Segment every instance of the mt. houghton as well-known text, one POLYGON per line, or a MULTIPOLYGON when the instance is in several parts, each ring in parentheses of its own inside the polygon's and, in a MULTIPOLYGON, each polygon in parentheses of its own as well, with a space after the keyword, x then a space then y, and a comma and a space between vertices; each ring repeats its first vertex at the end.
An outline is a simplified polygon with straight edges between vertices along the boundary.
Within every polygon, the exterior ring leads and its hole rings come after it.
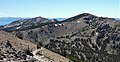
POLYGON ((40 46, 47 49, 52 51, 53 52, 61 55, 65 57, 66 58, 70 59, 70 61, 77 62, 120 62, 120 22, 112 18, 103 17, 99 17, 88 13, 83 13, 64 20, 63 21, 59 21, 55 19, 50 20, 46 18, 40 17, 31 18, 27 19, 18 20, 6 25, 2 26, 0 26, 0 29, 13 34, 14 35, 23 40, 26 40, 31 42, 38 46, 40 46))

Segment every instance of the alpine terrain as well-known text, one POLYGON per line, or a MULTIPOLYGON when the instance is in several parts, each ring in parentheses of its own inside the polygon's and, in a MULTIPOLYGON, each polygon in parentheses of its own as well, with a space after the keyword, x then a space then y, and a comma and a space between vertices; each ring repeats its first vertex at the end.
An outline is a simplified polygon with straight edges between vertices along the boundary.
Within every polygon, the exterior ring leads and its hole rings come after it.
MULTIPOLYGON (((49 51, 52 53, 41 54, 46 57, 47 60, 49 60, 57 62, 65 62, 69 61, 78 62, 120 62, 120 22, 113 18, 101 17, 87 13, 83 13, 64 20, 63 21, 59 21, 55 19, 53 19, 51 20, 46 18, 40 17, 31 18, 27 19, 17 20, 11 23, 6 25, 0 26, 0 29, 3 30, 0 36, 0 39, 4 39, 5 38, 7 40, 0 40, 2 43, 0 46, 3 45, 1 50, 4 50, 5 48, 5 52, 0 51, 1 55, 2 53, 9 55, 13 53, 10 53, 8 54, 7 51, 10 52, 9 50, 12 50, 12 52, 14 48, 16 48, 15 51, 19 52, 19 50, 25 53, 26 57, 25 59, 27 59, 27 54, 25 50, 32 51, 30 52, 34 51, 34 52, 41 49, 41 48, 44 50, 49 51), (52 58, 53 59, 47 57, 49 56, 46 54, 51 54, 52 58), (10 33, 11 34, 7 37, 3 37, 3 36, 7 36, 7 32, 10 33), (10 43, 13 43, 14 47, 11 45, 5 46, 10 43), (57 61, 59 59, 55 59, 57 58, 60 58, 62 57, 64 59, 57 61), (55 55, 57 55, 57 57, 54 56, 55 55), (23 49, 20 48, 22 47, 23 49), (37 50, 34 49, 36 48, 37 50), (6 32, 4 32, 5 30, 6 32), (13 37, 13 41, 12 39, 13 37)), ((30 56, 33 60, 33 57, 36 61, 40 59, 35 57, 34 58, 34 54, 32 52, 33 56, 30 56)), ((19 55, 18 53, 16 54, 13 55, 19 55)), ((39 53, 41 56, 40 50, 39 53)), ((21 56, 21 55, 19 56, 23 57, 25 56, 21 56)), ((3 58, 2 56, 1 61, 3 58)), ((42 52, 45 53, 45 52, 46 51, 42 52)), ((20 58, 23 59, 25 58, 20 58)), ((14 59, 17 60, 19 59, 14 59)), ((12 59, 11 57, 10 59, 12 59)))

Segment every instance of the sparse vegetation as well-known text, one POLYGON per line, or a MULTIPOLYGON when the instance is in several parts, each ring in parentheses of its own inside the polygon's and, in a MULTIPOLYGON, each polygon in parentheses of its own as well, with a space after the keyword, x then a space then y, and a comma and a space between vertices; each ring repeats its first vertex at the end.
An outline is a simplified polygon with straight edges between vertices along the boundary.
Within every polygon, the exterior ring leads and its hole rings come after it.
POLYGON ((68 54, 67 53, 66 57, 75 62, 86 62, 82 60, 79 59, 79 58, 72 56, 74 55, 68 54))
MULTIPOLYGON (((107 61, 115 62, 119 62, 120 60, 117 58, 119 58, 120 50, 120 26, 119 22, 109 18, 99 17, 87 13, 83 13, 83 14, 78 15, 74 17, 69 18, 61 22, 48 22, 47 23, 48 19, 40 17, 36 18, 38 17, 34 18, 25 20, 23 21, 27 21, 24 23, 23 22, 22 28, 19 30, 18 28, 17 30, 13 28, 19 27, 17 26, 13 26, 15 27, 5 28, 4 30, 4 26, 3 27, 4 31, 5 30, 8 31, 6 30, 16 31, 12 33, 16 34, 20 39, 19 40, 24 38, 25 39, 31 41, 36 44, 38 50, 39 49, 42 47, 44 47, 50 50, 59 54, 72 60, 75 62, 82 62, 86 61, 91 62, 109 62, 107 61), (28 25, 26 29, 26 27, 23 27, 27 25, 28 25), (37 19, 42 19, 42 21, 37 19), (37 23, 32 23, 33 21, 37 23), (41 23, 41 22, 45 22, 46 23, 41 23), (29 21, 31 21, 32 22, 27 22, 29 21)), ((27 50, 26 49, 26 53, 24 50, 23 55, 26 60, 26 54, 32 56, 31 51, 27 50)), ((19 48, 25 47, 24 46, 28 43, 19 43, 19 42, 14 44, 18 45, 20 44, 19 48)), ((8 44, 6 44, 12 48, 14 46, 12 42, 8 42, 8 44)), ((38 55, 42 55, 44 54, 40 54, 38 55)), ((11 24, 9 25, 11 26, 11 24)), ((12 37, 11 35, 10 37, 12 37)), ((7 38, 6 36, 5 38, 7 38)))

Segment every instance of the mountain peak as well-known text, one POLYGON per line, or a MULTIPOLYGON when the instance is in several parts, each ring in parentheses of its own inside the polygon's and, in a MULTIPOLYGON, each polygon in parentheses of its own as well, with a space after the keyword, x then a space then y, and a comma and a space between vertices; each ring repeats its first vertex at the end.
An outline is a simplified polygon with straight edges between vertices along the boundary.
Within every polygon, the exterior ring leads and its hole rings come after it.
POLYGON ((83 13, 78 15, 77 15, 69 18, 64 21, 74 21, 80 18, 82 18, 85 17, 83 18, 88 17, 98 17, 89 13, 83 13))
POLYGON ((89 13, 81 13, 83 14, 79 14, 82 15, 86 16, 89 15, 93 15, 89 13))
POLYGON ((92 17, 90 16, 94 17, 98 17, 94 15, 89 13, 83 13, 81 14, 80 14, 74 17, 88 17, 86 16, 90 17, 88 16, 92 17))

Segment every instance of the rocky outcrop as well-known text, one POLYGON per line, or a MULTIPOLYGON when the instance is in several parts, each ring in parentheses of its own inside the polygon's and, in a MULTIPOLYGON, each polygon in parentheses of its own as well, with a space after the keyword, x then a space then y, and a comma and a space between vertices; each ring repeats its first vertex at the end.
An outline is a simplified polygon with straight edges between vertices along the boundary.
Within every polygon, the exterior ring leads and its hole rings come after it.
POLYGON ((37 60, 33 57, 31 56, 33 56, 31 52, 31 51, 35 49, 33 48, 36 48, 36 45, 28 41, 22 40, 16 37, 16 36, 6 32, 0 30, 0 61, 4 62, 8 62, 9 60, 9 62, 18 61, 24 62, 25 61, 39 61, 37 60))

